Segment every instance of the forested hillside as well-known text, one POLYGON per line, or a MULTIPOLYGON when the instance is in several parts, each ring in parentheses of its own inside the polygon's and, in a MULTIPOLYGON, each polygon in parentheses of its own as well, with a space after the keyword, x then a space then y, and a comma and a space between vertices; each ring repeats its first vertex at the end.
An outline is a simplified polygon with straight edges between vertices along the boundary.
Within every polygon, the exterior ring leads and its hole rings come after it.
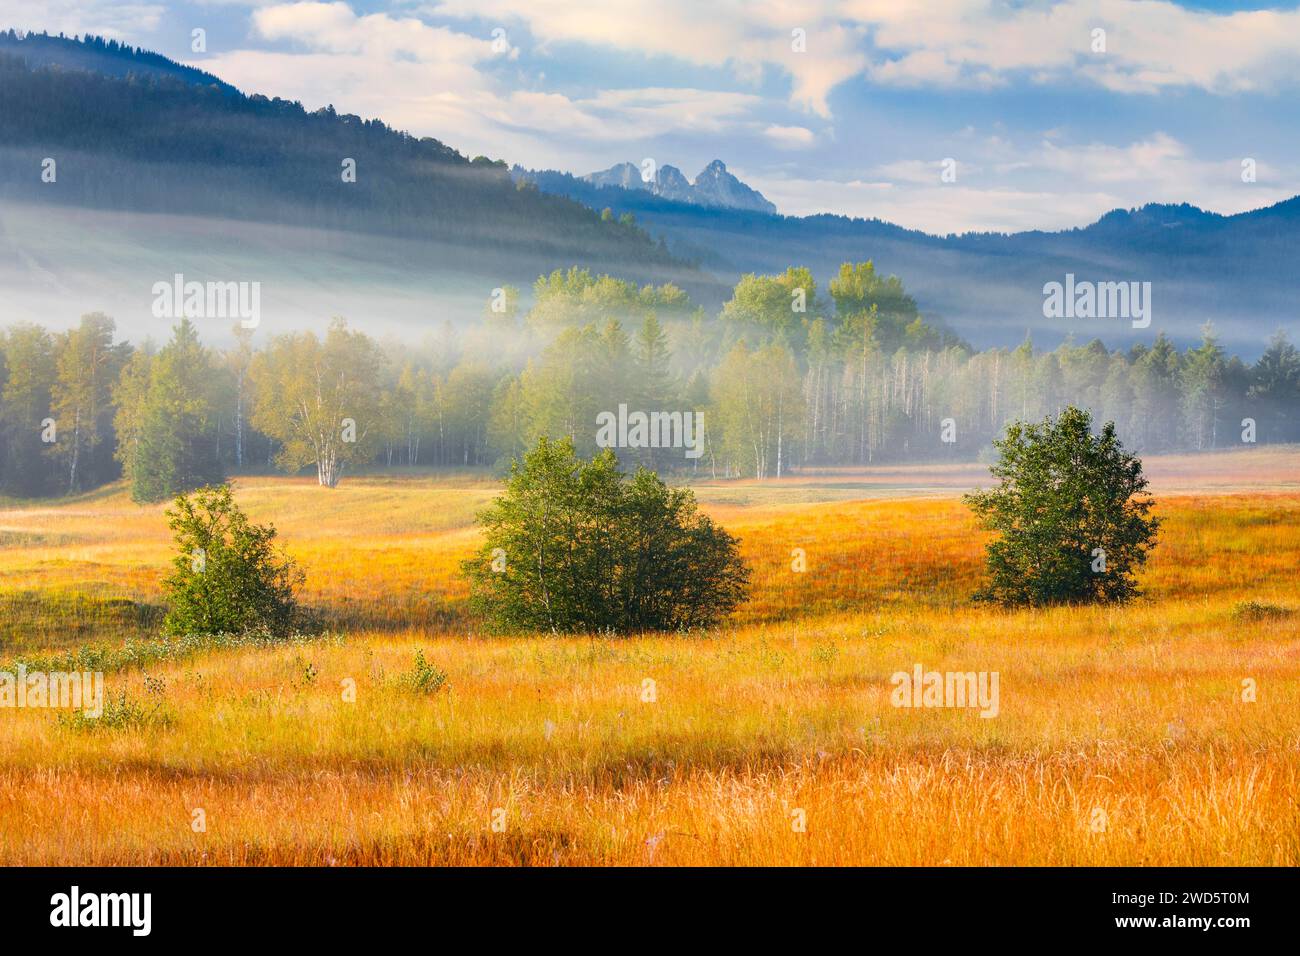
POLYGON ((378 120, 336 113, 332 107, 308 113, 299 103, 242 93, 212 77, 149 53, 92 38, 84 41, 21 34, 0 32, 0 196, 8 200, 144 212, 217 217, 444 242, 463 251, 466 264, 516 255, 527 258, 531 272, 576 260, 648 280, 661 274, 690 282, 691 274, 635 225, 608 221, 575 202, 514 184, 503 162, 464 156, 438 140, 397 131, 378 120), (46 160, 54 160, 53 177, 45 174, 46 160))
POLYGON ((32 68, 53 66, 63 70, 90 71, 110 76, 165 77, 178 79, 192 84, 217 87, 232 93, 237 90, 212 74, 177 62, 160 54, 104 37, 88 36, 79 39, 45 33, 21 33, 11 30, 0 32, 0 52, 10 53, 22 59, 32 68))
POLYGON ((1043 285, 1074 274, 1079 280, 1151 282, 1153 328, 1182 348, 1195 344, 1204 321, 1214 321, 1225 346, 1253 360, 1279 326, 1294 332, 1297 281, 1289 253, 1300 241, 1300 198, 1231 217, 1183 205, 1116 210, 1088 227, 1058 232, 933 236, 881 221, 826 214, 798 217, 672 201, 643 189, 603 188, 564 173, 509 170, 502 161, 466 157, 436 138, 417 138, 374 120, 238 91, 218 78, 154 54, 102 40, 20 35, 0 32, 0 274, 16 314, 39 321, 62 296, 76 302, 77 313, 110 307, 124 325, 134 325, 137 291, 173 271, 200 272, 204 263, 225 262, 236 278, 260 280, 288 323, 299 322, 323 300, 360 319, 364 304, 382 298, 384 316, 409 324, 425 318, 430 282, 441 295, 439 310, 472 315, 491 289, 574 264, 642 283, 672 283, 713 309, 745 272, 779 272, 795 261, 826 283, 842 262, 872 259, 883 271, 904 276, 921 312, 979 347, 1012 346, 1030 330, 1041 344, 1053 347, 1071 335, 1102 338, 1112 348, 1139 345, 1149 337, 1122 320, 1087 325, 1043 318, 1043 285), (124 233, 129 233, 130 266, 113 260, 124 233), (83 211, 121 215, 121 222, 69 216, 83 211), (255 231, 267 226, 296 232, 279 236, 255 231), (217 224, 248 223, 242 235, 217 224))
POLYGON ((142 502, 252 469, 310 470, 327 486, 359 468, 406 466, 501 467, 543 435, 569 437, 584 456, 599 445, 598 420, 617 414, 623 463, 684 475, 779 477, 801 468, 979 457, 1009 420, 1041 418, 1073 403, 1117 424, 1123 441, 1141 451, 1202 450, 1300 439, 1300 356, 1258 300, 1294 287, 1295 272, 1273 260, 1294 245, 1295 201, 1241 217, 1219 217, 1188 207, 1147 207, 1068 233, 936 238, 882 223, 827 216, 801 219, 675 203, 642 190, 603 189, 565 177, 516 182, 504 165, 361 118, 240 92, 201 72, 126 46, 0 33, 0 188, 6 201, 0 222, 0 278, 12 303, 28 274, 45 292, 32 323, 10 309, 0 334, 0 492, 22 496, 78 493, 124 475, 142 502), (1083 265, 1155 275, 1155 321, 1148 327, 1043 320, 1042 283, 1083 265), (179 305, 153 310, 154 285, 178 273, 262 289, 263 317, 244 327, 179 305), (700 426, 698 450, 625 441, 627 412, 687 416, 700 426), (639 223, 648 222, 705 265, 736 275, 725 284, 671 256, 639 223), (946 321, 926 306, 937 288, 983 322, 946 321), (1175 306, 1208 285, 1200 310, 1226 319, 1186 331, 1196 311, 1175 306), (1020 330, 1011 342, 987 334, 991 324, 1020 330), (544 190, 568 190, 598 210, 544 190), (911 272, 890 267, 904 249, 911 272))
POLYGON ((1091 281, 1141 281, 1153 283, 1154 327, 1183 347, 1197 341, 1201 324, 1213 320, 1227 344, 1246 355, 1258 356, 1276 327, 1294 328, 1300 286, 1292 262, 1300 237, 1300 197, 1240 215, 1223 216, 1188 205, 1150 205, 1134 210, 1114 210, 1089 226, 1055 232, 991 233, 936 236, 875 219, 838 215, 784 216, 744 210, 706 208, 653 194, 647 190, 600 186, 562 172, 515 168, 511 175, 544 191, 573 198, 594 208, 609 208, 615 217, 629 213, 675 253, 732 281, 745 272, 778 271, 793 260, 807 266, 819 280, 828 281, 842 261, 870 258, 883 270, 906 277, 923 313, 940 317, 977 346, 1012 345, 1031 328, 1042 342, 1055 346, 1070 334, 1099 335, 1112 345, 1141 343, 1145 336, 1119 321, 1084 330, 1042 318, 1043 285, 1069 274, 1091 281))

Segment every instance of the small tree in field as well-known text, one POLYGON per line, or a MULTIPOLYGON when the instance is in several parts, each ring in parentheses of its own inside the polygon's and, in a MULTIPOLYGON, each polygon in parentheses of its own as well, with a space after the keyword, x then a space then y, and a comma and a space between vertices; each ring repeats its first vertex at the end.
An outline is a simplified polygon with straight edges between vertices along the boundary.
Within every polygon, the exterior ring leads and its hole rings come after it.
POLYGON ((233 500, 230 486, 222 485, 180 495, 166 515, 178 549, 173 571, 163 584, 170 607, 163 628, 169 634, 237 634, 260 626, 281 637, 292 629, 296 615, 294 589, 304 577, 291 560, 276 551, 273 544, 276 534, 274 527, 251 524, 233 500))
POLYGON ((544 438, 521 462, 514 462, 505 492, 479 517, 486 536, 478 555, 464 563, 476 608, 503 630, 608 631, 677 630, 710 625, 728 614, 745 597, 749 573, 738 553, 737 540, 698 512, 692 491, 667 487, 653 472, 641 469, 630 479, 619 471, 616 455, 608 449, 589 461, 577 458, 570 441, 551 442, 544 438))
POLYGON ((1125 601, 1138 593, 1135 576, 1155 542, 1159 520, 1148 514, 1154 502, 1144 494, 1147 484, 1139 458, 1123 450, 1111 422, 1094 435, 1090 413, 1070 406, 1060 415, 1037 424, 1013 423, 995 446, 1002 454, 990 472, 1001 481, 997 487, 964 497, 984 526, 999 536, 986 547, 990 582, 976 598, 1011 606, 1125 601))

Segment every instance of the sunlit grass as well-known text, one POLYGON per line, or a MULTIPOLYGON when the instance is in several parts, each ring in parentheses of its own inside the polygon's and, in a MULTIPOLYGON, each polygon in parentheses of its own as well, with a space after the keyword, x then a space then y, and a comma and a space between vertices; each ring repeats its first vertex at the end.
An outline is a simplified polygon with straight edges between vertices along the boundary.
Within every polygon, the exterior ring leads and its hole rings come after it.
MULTIPOLYGON (((353 480, 333 492, 275 477, 241 480, 237 497, 257 520, 273 520, 307 572, 308 600, 351 628, 346 636, 282 646, 203 647, 131 661, 108 673, 108 690, 167 718, 90 732, 43 710, 0 710, 0 863, 505 864, 800 864, 1297 865, 1300 856, 1300 630, 1300 496, 1242 465, 1236 491, 1191 492, 1183 483, 1160 495, 1161 542, 1143 579, 1146 596, 1128 607, 1005 612, 971 605, 983 540, 955 496, 800 503, 798 486, 731 486, 726 502, 703 490, 706 507, 739 536, 754 571, 754 598, 725 626, 709 634, 606 637, 482 637, 466 613, 456 565, 473 547, 472 517, 493 486, 467 479, 353 480), (986 720, 973 710, 893 708, 889 675, 919 663, 927 669, 999 672, 1000 715, 986 720), (417 653, 446 679, 415 681, 417 653), (807 571, 792 570, 792 549, 804 548, 807 571), (192 828, 196 808, 204 811, 206 831, 192 828)), ((47 597, 50 616, 81 592, 156 602, 169 551, 160 508, 136 508, 119 490, 87 501, 0 511, 0 588, 47 597)), ((94 637, 111 644, 135 629, 105 618, 94 637)), ((49 635, 49 649, 84 638, 49 635)))

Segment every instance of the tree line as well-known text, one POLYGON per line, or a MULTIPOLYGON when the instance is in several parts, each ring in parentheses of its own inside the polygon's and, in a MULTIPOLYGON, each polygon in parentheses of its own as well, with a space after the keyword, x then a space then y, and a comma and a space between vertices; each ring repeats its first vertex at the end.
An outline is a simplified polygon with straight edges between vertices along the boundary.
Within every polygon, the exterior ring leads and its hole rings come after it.
POLYGON ((228 347, 206 345, 195 322, 183 318, 163 345, 119 341, 113 319, 96 312, 62 333, 23 323, 0 332, 0 492, 20 496, 79 493, 125 476, 139 501, 158 501, 241 472, 313 469, 320 484, 333 487, 350 469, 424 466, 502 469, 544 437, 569 439, 577 455, 590 458, 602 449, 600 416, 620 417, 618 456, 625 466, 692 475, 769 477, 804 468, 983 456, 1010 421, 1043 419, 1073 405, 1115 425, 1125 445, 1143 453, 1300 441, 1300 354, 1280 331, 1253 365, 1227 355, 1208 326, 1198 344, 1181 351, 1164 335, 1127 350, 1110 350, 1099 340, 1038 350, 1028 337, 1019 347, 976 350, 921 314, 897 277, 880 276, 870 262, 845 263, 822 293, 807 269, 742 277, 718 314, 710 316, 674 285, 645 286, 581 269, 558 270, 537 279, 526 311, 517 288, 496 289, 478 323, 459 329, 445 322, 416 342, 379 340, 338 318, 323 333, 297 332, 257 341, 257 331, 236 327, 228 347), (655 440, 667 431, 637 440, 637 415, 694 415, 704 438, 698 454, 655 440))

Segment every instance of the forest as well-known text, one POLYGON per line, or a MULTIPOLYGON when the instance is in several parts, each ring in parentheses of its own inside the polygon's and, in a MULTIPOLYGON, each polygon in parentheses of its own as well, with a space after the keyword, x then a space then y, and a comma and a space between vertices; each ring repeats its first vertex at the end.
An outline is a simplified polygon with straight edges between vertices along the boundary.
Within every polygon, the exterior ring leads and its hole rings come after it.
POLYGON ((1227 354, 1208 325, 1199 344, 1180 352, 1163 333, 1124 351, 1110 350, 1098 339, 1040 351, 1028 335, 1019 347, 978 350, 924 319, 899 279, 865 263, 845 263, 822 291, 807 268, 742 277, 717 315, 710 315, 674 285, 644 286, 575 267, 538 277, 527 310, 517 288, 499 289, 473 327, 441 324, 416 344, 378 339, 340 317, 321 335, 304 331, 257 340, 257 331, 236 326, 229 347, 207 345, 196 322, 182 318, 164 344, 119 341, 113 319, 97 312, 63 333, 21 323, 0 333, 0 491, 17 497, 79 493, 125 476, 139 501, 154 501, 240 473, 314 470, 321 485, 334 486, 347 471, 413 467, 504 468, 542 437, 569 437, 580 455, 598 451, 598 419, 623 411, 695 414, 704 432, 703 455, 665 447, 615 447, 625 468, 641 465, 683 478, 778 477, 804 469, 892 462, 987 459, 992 441, 1010 420, 1035 420, 1072 404, 1089 410, 1098 423, 1114 421, 1124 444, 1141 452, 1198 451, 1300 440, 1300 354, 1280 331, 1253 365, 1227 354))

